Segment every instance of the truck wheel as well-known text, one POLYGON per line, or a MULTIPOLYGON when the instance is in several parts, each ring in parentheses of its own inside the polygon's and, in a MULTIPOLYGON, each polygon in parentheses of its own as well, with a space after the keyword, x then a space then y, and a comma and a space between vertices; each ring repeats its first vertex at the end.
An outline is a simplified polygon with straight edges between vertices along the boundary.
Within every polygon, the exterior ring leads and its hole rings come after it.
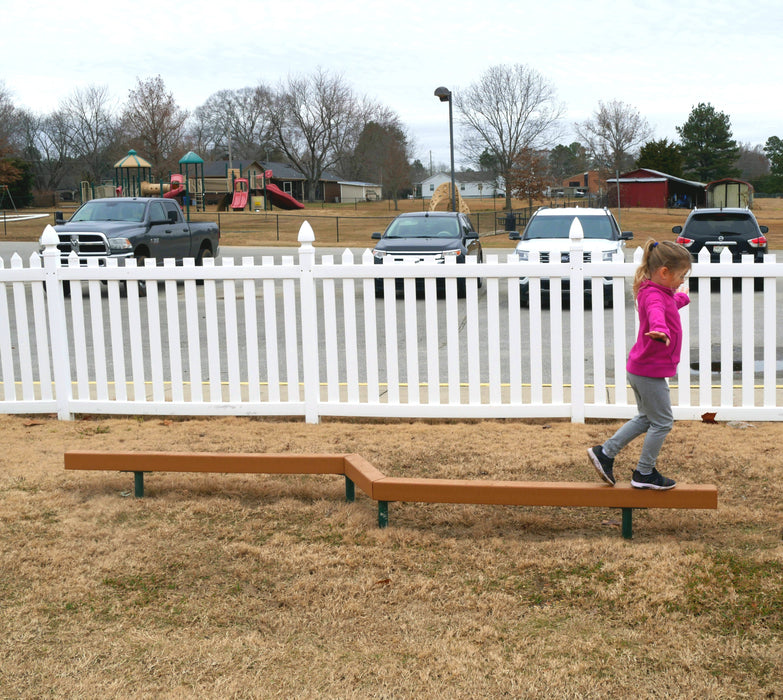
POLYGON ((213 254, 211 249, 207 247, 204 247, 200 249, 195 261, 196 266, 203 266, 203 262, 205 258, 213 258, 213 254))
MULTIPOLYGON (((203 262, 205 258, 213 258, 213 254, 211 249, 207 247, 202 247, 199 252, 196 258, 195 262, 196 266, 203 266, 203 262)), ((197 285, 203 285, 203 280, 196 280, 197 285)))
MULTIPOLYGON (((137 282, 138 286, 138 291, 139 297, 147 297, 147 288, 145 280, 140 280, 137 282)), ((147 256, 143 253, 139 253, 135 255, 137 267, 144 267, 147 256)))

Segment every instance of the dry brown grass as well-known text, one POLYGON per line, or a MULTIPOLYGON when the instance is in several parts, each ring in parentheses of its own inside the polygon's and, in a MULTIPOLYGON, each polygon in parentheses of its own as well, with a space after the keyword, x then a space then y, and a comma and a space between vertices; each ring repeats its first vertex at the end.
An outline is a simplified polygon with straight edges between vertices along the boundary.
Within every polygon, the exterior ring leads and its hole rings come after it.
MULTIPOLYGON (((397 212, 389 202, 364 203, 356 206, 352 204, 308 205, 303 212, 288 212, 276 210, 272 213, 220 212, 192 213, 192 219, 198 221, 220 220, 223 246, 296 246, 299 228, 304 220, 309 221, 316 235, 316 246, 372 247, 371 232, 382 230, 395 215, 403 211, 418 211, 422 209, 422 200, 401 200, 397 212)), ((688 210, 674 209, 633 208, 620 211, 622 228, 634 232, 635 239, 630 243, 630 247, 641 245, 650 237, 660 240, 673 239, 672 226, 684 223, 688 210)), ((501 213, 504 200, 469 200, 474 221, 482 233, 482 244, 488 248, 513 248, 505 232, 488 236, 495 222, 495 215, 501 213)), ((754 209, 760 223, 769 226, 769 248, 776 250, 783 249, 783 199, 755 199, 754 209)), ((39 210, 52 215, 49 219, 7 223, 5 240, 38 241, 45 225, 53 222, 53 210, 39 210)), ((527 202, 514 200, 514 208, 527 208, 527 202)))
MULTIPOLYGON (((0 460, 0 602, 0 697, 443 698, 554 697, 722 698, 783 696, 783 562, 780 446, 783 423, 738 427, 678 422, 663 451, 661 470, 682 481, 718 483, 718 511, 636 511, 634 541, 622 540, 617 510, 391 504, 389 529, 377 529, 375 504, 360 494, 355 504, 345 504, 340 477, 155 474, 147 478, 145 499, 133 499, 131 474, 64 472, 61 453, 68 449, 264 452, 359 452, 388 474, 509 479, 593 480, 584 449, 609 435, 619 423, 522 422, 331 421, 320 424, 239 418, 181 420, 116 418, 61 422, 45 417, 0 416, 4 447, 0 460)), ((639 447, 633 444, 618 461, 619 478, 626 479, 639 447)))

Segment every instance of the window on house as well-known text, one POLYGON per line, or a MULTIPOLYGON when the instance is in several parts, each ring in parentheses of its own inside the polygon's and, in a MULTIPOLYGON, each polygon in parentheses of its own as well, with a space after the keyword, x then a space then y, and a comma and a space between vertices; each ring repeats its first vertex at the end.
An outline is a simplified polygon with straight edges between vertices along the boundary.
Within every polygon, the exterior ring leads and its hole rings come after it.
POLYGON ((429 186, 430 193, 434 191, 434 185, 432 182, 429 186))

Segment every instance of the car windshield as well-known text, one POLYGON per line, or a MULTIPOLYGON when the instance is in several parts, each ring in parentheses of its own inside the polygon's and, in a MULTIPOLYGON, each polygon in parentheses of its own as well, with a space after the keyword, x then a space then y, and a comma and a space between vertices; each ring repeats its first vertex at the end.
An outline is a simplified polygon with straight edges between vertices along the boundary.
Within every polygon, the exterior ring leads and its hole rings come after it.
POLYGON ((748 215, 740 213, 714 213, 702 215, 695 214, 687 224, 687 233, 691 235, 710 236, 724 234, 747 235, 752 236, 757 234, 754 224, 748 215))
POLYGON ((401 217, 394 220, 389 226, 385 234, 385 238, 444 238, 451 239, 459 237, 458 220, 452 217, 438 217, 419 216, 415 217, 401 217))
POLYGON ((78 210, 71 219, 72 222, 109 221, 141 222, 144 218, 145 204, 141 202, 115 201, 93 201, 87 203, 78 210))
POLYGON ((524 235, 525 240, 540 239, 568 239, 571 226, 574 219, 578 218, 582 226, 584 239, 614 239, 614 233, 612 229, 611 221, 608 216, 590 216, 557 215, 553 216, 537 216, 532 219, 524 235))

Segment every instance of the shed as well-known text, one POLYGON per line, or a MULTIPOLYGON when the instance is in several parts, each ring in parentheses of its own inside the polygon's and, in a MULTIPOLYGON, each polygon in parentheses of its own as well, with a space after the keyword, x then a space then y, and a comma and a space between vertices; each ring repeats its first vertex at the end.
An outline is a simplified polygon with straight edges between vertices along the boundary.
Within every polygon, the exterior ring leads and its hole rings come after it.
POLYGON ((616 207, 619 185, 620 205, 624 207, 647 207, 658 208, 675 207, 692 208, 696 206, 704 206, 706 199, 704 183, 687 180, 654 170, 642 168, 622 174, 617 178, 606 179, 609 198, 609 206, 616 207))
POLYGON ((706 203, 708 207, 735 207, 746 208, 752 206, 754 189, 752 185, 748 182, 731 178, 726 178, 709 183, 706 187, 706 203))
POLYGON ((362 201, 377 201, 381 199, 382 188, 380 184, 364 182, 350 181, 338 181, 340 189, 339 201, 348 203, 362 201))

